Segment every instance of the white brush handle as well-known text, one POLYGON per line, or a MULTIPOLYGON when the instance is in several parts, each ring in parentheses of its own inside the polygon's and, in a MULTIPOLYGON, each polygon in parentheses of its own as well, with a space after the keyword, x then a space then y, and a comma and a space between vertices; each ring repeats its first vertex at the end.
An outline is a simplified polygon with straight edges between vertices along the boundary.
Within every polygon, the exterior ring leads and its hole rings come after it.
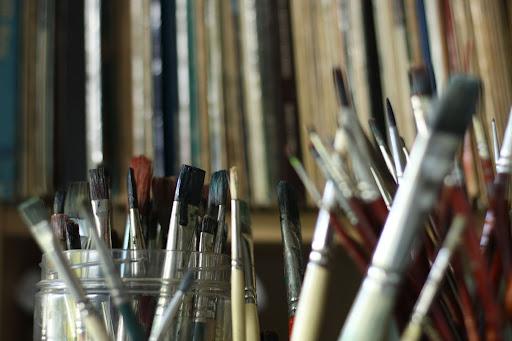
POLYGON ((243 270, 236 268, 232 268, 231 273, 231 302, 232 324, 232 336, 233 340, 244 340, 246 335, 245 326, 245 309, 244 286, 244 279, 243 270))
POLYGON ((327 288, 330 276, 327 269, 315 263, 310 262, 307 267, 302 288, 297 310, 295 317, 293 331, 292 329, 291 341, 311 341, 318 340, 321 324, 324 319, 324 310, 326 306, 327 292, 327 288))
POLYGON ((253 303, 245 303, 245 310, 246 332, 246 341, 260 341, 260 329, 258 313, 257 309, 257 305, 253 303))

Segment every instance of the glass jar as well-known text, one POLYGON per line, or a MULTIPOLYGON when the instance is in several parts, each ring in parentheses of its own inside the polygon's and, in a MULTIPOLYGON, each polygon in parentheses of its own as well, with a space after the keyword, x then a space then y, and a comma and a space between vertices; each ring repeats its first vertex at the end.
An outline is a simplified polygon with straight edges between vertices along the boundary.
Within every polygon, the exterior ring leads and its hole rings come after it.
MULTIPOLYGON (((133 308, 148 337, 151 329, 158 300, 168 302, 177 289, 182 277, 189 268, 194 271, 194 280, 174 320, 168 336, 168 340, 231 340, 230 293, 230 261, 228 256, 224 255, 189 252, 157 250, 112 250, 113 260, 124 284, 126 292, 131 298, 133 308), (173 262, 172 275, 162 279, 162 272, 165 263, 169 263, 170 258, 173 262), (198 325, 201 331, 199 339, 197 335, 198 325)), ((34 340, 89 340, 74 301, 56 270, 43 254, 41 265, 42 274, 35 300, 34 323, 34 340)), ((104 321, 107 330, 113 339, 120 341, 128 340, 122 321, 114 305, 99 265, 97 252, 93 250, 69 250, 64 253, 76 275, 80 280, 88 297, 104 321)))

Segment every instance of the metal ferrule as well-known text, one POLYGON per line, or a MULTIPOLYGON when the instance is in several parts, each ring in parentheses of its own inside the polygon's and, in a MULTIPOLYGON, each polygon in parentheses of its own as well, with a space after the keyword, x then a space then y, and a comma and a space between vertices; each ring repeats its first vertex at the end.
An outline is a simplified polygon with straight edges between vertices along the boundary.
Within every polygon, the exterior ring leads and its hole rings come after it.
MULTIPOLYGON (((199 250, 198 269, 206 269, 208 265, 206 262, 206 258, 205 254, 208 254, 212 252, 214 247, 214 235, 209 233, 201 232, 199 239, 199 250)), ((203 321, 206 319, 214 317, 214 312, 210 309, 210 304, 211 300, 203 295, 197 295, 195 299, 194 310, 194 321, 198 322, 203 321)), ((198 272, 198 280, 209 280, 214 279, 209 277, 208 271, 202 270, 198 272)))
POLYGON ((392 199, 391 196, 387 190, 385 189, 381 179, 378 174, 373 167, 370 167, 370 169, 374 178, 380 193, 389 211, 390 208, 392 203, 392 199))
POLYGON ((244 289, 245 301, 247 303, 256 303, 256 281, 254 263, 253 247, 252 246, 249 237, 242 233, 241 244, 243 256, 243 261, 244 281, 245 285, 244 289))
POLYGON ((111 231, 111 213, 110 200, 106 199, 100 200, 91 200, 93 215, 94 215, 95 223, 96 228, 101 239, 106 243, 108 247, 112 248, 111 231))
POLYGON ((379 149, 384 160, 387 168, 392 177, 395 182, 397 182, 397 180, 393 164, 393 162, 386 149, 385 146, 381 145, 379 145, 379 149))
POLYGON ((483 129, 482 124, 476 116, 474 116, 473 119, 473 130, 475 134, 476 146, 479 157, 486 160, 490 159, 490 155, 488 147, 486 140, 485 134, 483 129))
POLYGON ((512 109, 510 115, 509 113, 509 118, 506 129, 504 134, 502 143, 499 154, 500 155, 498 160, 496 163, 496 169, 497 173, 501 173, 508 174, 511 172, 512 144, 512 109))
POLYGON ((430 109, 430 98, 426 96, 412 95, 411 98, 411 103, 418 133, 426 136, 428 133, 428 129, 426 113, 428 113, 430 109))
POLYGON ((402 160, 402 148, 398 131, 396 127, 390 127, 389 131, 390 137, 390 145, 395 167, 395 170, 398 183, 400 184, 403 176, 404 170, 404 163, 402 160))
POLYGON ((169 227, 168 234, 168 236, 166 244, 166 250, 170 251, 171 250, 176 250, 177 248, 178 235, 179 217, 179 208, 180 202, 178 201, 174 201, 172 207, 169 227))
POLYGON ((129 249, 134 250, 140 250, 145 249, 144 237, 143 237, 139 211, 137 208, 132 208, 129 210, 130 228, 129 245, 129 249))
MULTIPOLYGON (((302 262, 301 243, 301 237, 296 233, 297 229, 293 228, 282 228, 281 230, 283 237, 283 241, 285 272, 285 280, 287 287, 288 304, 289 312, 289 316, 294 315, 297 308, 302 284, 302 278, 304 271, 302 262)), ((287 215, 281 215, 282 225, 288 226, 292 223, 287 220, 287 215)))
POLYGON ((231 200, 231 225, 232 229, 231 244, 232 242, 231 251, 231 264, 232 268, 242 269, 242 255, 241 236, 240 213, 240 208, 238 200, 231 200))
POLYGON ((330 227, 330 212, 334 207, 336 203, 336 193, 334 184, 329 180, 326 184, 322 200, 322 209, 320 209, 315 226, 310 256, 309 257, 309 261, 324 266, 326 266, 329 260, 329 255, 333 240, 333 233, 330 227))
POLYGON ((384 269, 395 272, 402 272, 407 263, 411 249, 420 229, 424 226, 424 221, 436 199, 438 191, 446 175, 453 165, 453 157, 459 145, 459 139, 455 136, 443 133, 437 133, 429 138, 419 135, 411 153, 411 160, 404 175, 404 182, 395 195, 393 206, 389 214, 373 256, 372 265, 384 269))
POLYGON ((217 221, 218 225, 215 236, 214 253, 218 254, 222 253, 224 245, 223 244, 224 232, 226 228, 225 219, 225 213, 226 209, 225 205, 219 205, 218 208, 218 212, 217 221))

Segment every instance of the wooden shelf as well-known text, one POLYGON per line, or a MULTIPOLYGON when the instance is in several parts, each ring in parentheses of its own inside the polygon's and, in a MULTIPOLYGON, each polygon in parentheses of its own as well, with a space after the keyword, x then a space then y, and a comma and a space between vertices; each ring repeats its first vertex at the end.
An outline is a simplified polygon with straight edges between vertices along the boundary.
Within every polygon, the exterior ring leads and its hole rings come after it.
MULTIPOLYGON (((251 216, 254 241, 258 243, 281 243, 281 237, 279 215, 278 209, 257 209, 253 211, 251 216)), ((29 232, 22 221, 15 206, 11 205, 0 205, 0 227, 2 235, 13 237, 30 237, 29 232)), ((313 228, 317 212, 314 210, 308 209, 301 212, 301 220, 303 239, 306 242, 311 240, 312 236, 313 228)), ((114 221, 120 222, 119 218, 114 221)))

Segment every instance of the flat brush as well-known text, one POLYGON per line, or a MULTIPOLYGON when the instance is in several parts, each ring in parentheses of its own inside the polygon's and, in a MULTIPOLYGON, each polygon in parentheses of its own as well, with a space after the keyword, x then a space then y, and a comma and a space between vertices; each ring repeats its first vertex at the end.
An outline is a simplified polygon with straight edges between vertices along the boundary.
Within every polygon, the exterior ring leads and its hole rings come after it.
POLYGON ((245 314, 246 336, 246 341, 259 341, 260 335, 260 329, 257 305, 256 282, 256 278, 254 260, 254 248, 252 234, 250 211, 249 207, 245 201, 240 200, 240 214, 241 236, 242 259, 243 265, 245 288, 244 287, 245 307, 245 314))
POLYGON ((493 118, 491 121, 492 145, 493 143, 493 153, 495 164, 496 166, 500 156, 500 145, 499 136, 497 130, 496 120, 493 118))
POLYGON ((402 143, 399 134, 393 109, 390 102, 388 98, 386 100, 386 109, 385 114, 388 131, 388 139, 395 168, 395 174, 399 185, 401 183, 403 175, 405 168, 405 164, 402 147, 402 143))
POLYGON ((101 269, 110 293, 111 299, 122 317, 123 323, 131 340, 143 340, 145 336, 143 331, 132 308, 130 297, 126 293, 121 279, 116 269, 109 249, 110 247, 99 233, 99 222, 96 217, 92 212, 90 206, 92 203, 84 201, 82 204, 81 212, 86 219, 86 223, 89 227, 89 232, 96 249, 101 269), (95 222, 97 225, 93 226, 95 222))
POLYGON ((178 289, 167 306, 163 312, 162 317, 158 322, 158 324, 153 324, 150 335, 149 340, 152 341, 161 341, 166 340, 175 317, 181 305, 185 298, 186 293, 190 290, 192 283, 193 285, 194 275, 193 271, 189 270, 183 277, 179 285, 178 289))
POLYGON ((163 241, 166 241, 168 232, 173 200, 176 187, 176 177, 153 177, 152 181, 152 185, 153 209, 155 213, 158 225, 155 244, 159 249, 164 248, 163 241))
POLYGON ((129 168, 127 178, 128 200, 129 217, 129 221, 130 231, 129 238, 128 249, 135 250, 140 250, 145 249, 145 242, 140 217, 139 206, 139 202, 137 196, 137 192, 133 168, 129 168))
POLYGON ((215 237, 215 244, 214 253, 221 253, 225 247, 225 239, 224 237, 227 231, 225 221, 225 215, 228 197, 229 187, 229 183, 228 172, 225 170, 221 170, 213 173, 210 180, 207 211, 208 215, 217 219, 218 225, 215 237))
POLYGON ((132 168, 136 186, 138 206, 143 234, 146 242, 147 240, 149 220, 149 216, 151 209, 150 200, 150 196, 152 176, 152 162, 146 156, 138 156, 132 158, 130 161, 130 168, 132 168))
POLYGON ((80 203, 85 199, 90 200, 89 184, 83 180, 79 182, 73 182, 69 184, 66 195, 64 208, 64 212, 69 218, 73 220, 79 225, 82 249, 88 249, 90 241, 87 230, 84 225, 83 218, 80 213, 80 203))
POLYGON ((235 166, 230 169, 230 177, 229 181, 231 201, 231 306, 232 334, 233 340, 245 340, 246 336, 246 329, 244 289, 244 276, 242 255, 242 239, 241 232, 240 209, 239 186, 238 171, 235 166))
POLYGON ((51 224, 53 232, 60 244, 63 250, 67 250, 66 237, 66 221, 69 218, 64 214, 65 192, 63 191, 59 190, 55 193, 54 200, 53 209, 53 213, 51 216, 51 224))
POLYGON ((410 259, 410 254, 415 240, 437 198, 437 194, 445 176, 451 168, 455 154, 474 112, 481 84, 475 77, 459 75, 452 78, 443 95, 433 108, 430 117, 432 121, 428 136, 418 135, 411 152, 411 160, 405 172, 402 184, 395 195, 394 202, 374 253, 371 264, 340 335, 340 340, 366 340, 381 339, 388 324, 395 301, 395 297, 405 269, 410 259))
POLYGON ((280 223, 283 249, 284 271, 287 294, 289 329, 289 334, 291 335, 298 304, 304 271, 304 258, 302 248, 302 241, 300 220, 295 189, 285 181, 280 181, 277 186, 277 193, 280 216, 280 223))
POLYGON ((73 221, 67 218, 66 223, 66 242, 67 250, 72 250, 81 249, 81 243, 78 224, 73 221))
POLYGON ((99 341, 106 341, 110 339, 104 325, 101 320, 100 316, 92 304, 87 297, 79 279, 76 276, 66 259, 58 242, 53 234, 50 226, 47 220, 47 211, 42 201, 37 198, 31 198, 19 205, 18 209, 24 221, 41 249, 46 255, 57 270, 59 275, 65 283, 66 287, 70 294, 76 302, 76 306, 80 314, 89 337, 94 340, 99 341))
POLYGON ((393 164, 383 137, 378 127, 374 118, 370 118, 368 122, 373 136, 381 154, 385 162, 387 168, 396 184, 397 180, 393 164))
POLYGON ((427 114, 430 110, 431 104, 431 100, 433 93, 432 84, 427 69, 422 64, 421 66, 417 66, 409 68, 409 80, 411 91, 410 101, 412 106, 415 123, 418 134, 426 134, 428 130, 428 121, 427 114))
POLYGON ((107 245, 110 248, 112 248, 111 228, 112 210, 110 196, 110 179, 103 167, 97 167, 99 168, 89 170, 89 178, 92 212, 95 219, 95 225, 98 230, 97 231, 99 235, 107 245))
POLYGON ((465 217, 461 215, 456 215, 452 223, 448 233, 432 265, 428 276, 415 305, 409 322, 401 338, 402 341, 414 341, 419 340, 421 336, 423 323, 434 300, 450 264, 450 260, 455 250, 459 244, 465 225, 465 217))

